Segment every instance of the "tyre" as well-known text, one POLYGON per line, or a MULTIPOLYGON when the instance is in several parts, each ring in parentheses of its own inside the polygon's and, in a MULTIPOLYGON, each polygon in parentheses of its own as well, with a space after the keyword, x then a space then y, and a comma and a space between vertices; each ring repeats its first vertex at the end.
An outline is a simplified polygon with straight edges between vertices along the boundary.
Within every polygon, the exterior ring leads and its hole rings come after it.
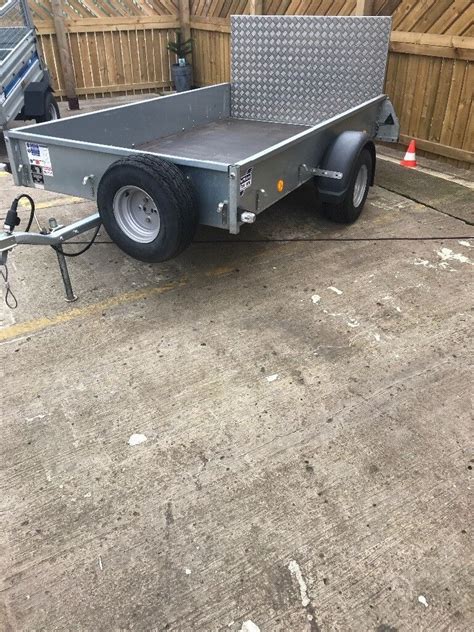
POLYGON ((36 122, 39 123, 46 122, 59 119, 60 117, 59 107, 55 98, 49 90, 45 97, 45 115, 36 118, 36 122))
POLYGON ((157 157, 149 156, 129 156, 112 164, 104 174, 99 184, 97 196, 98 209, 103 223, 111 239, 127 254, 139 260, 147 262, 161 262, 175 257, 191 243, 197 227, 198 218, 191 185, 179 168, 157 157))
POLYGON ((341 203, 337 204, 321 203, 321 213, 328 219, 337 223, 348 224, 355 222, 360 215, 364 206, 369 190, 373 165, 372 155, 366 147, 362 151, 355 162, 351 179, 347 192, 341 203))

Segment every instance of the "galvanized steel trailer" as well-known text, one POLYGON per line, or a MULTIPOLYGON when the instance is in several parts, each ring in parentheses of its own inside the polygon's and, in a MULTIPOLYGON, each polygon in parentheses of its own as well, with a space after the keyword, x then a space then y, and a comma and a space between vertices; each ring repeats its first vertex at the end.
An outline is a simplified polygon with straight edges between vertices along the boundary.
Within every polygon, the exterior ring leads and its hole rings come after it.
POLYGON ((27 0, 8 0, 4 2, 0 1, 0 59, 0 129, 4 129, 13 120, 19 117, 23 120, 32 119, 39 121, 53 120, 59 117, 59 111, 55 100, 51 92, 51 84, 49 75, 43 64, 33 22, 27 0))
POLYGON ((391 103, 383 91, 391 23, 388 17, 329 17, 233 16, 231 22, 232 82, 171 95, 11 131, 5 135, 15 184, 97 200, 99 212, 70 226, 56 228, 48 234, 14 233, 10 226, 0 238, 0 249, 5 250, 18 243, 58 244, 103 222, 112 239, 129 255, 148 261, 161 261, 176 255, 191 242, 198 223, 223 228, 236 235, 243 223, 252 222, 264 210, 307 181, 314 179, 324 214, 338 222, 353 222, 362 210, 375 171, 375 139, 398 141, 399 124, 391 103))

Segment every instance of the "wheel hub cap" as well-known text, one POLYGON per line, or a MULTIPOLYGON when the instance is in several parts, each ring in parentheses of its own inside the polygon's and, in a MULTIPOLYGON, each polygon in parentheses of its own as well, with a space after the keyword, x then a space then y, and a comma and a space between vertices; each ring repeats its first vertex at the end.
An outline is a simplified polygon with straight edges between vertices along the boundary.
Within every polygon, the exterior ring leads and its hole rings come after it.
POLYGON ((116 220, 121 230, 132 240, 141 243, 149 243, 155 240, 159 233, 161 225, 160 214, 155 203, 152 199, 143 189, 130 185, 119 188, 113 199, 113 212, 116 220))
POLYGON ((364 197, 367 186, 368 178, 368 170, 366 165, 362 164, 357 175, 354 187, 353 200, 353 204, 355 208, 359 207, 364 197))

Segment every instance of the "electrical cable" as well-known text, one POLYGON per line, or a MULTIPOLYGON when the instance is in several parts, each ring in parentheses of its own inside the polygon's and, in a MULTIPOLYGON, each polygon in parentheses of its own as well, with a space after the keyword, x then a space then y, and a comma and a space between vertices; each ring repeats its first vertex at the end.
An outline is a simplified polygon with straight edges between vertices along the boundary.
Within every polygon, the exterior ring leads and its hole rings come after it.
MULTIPOLYGON (((215 244, 268 243, 309 242, 367 242, 390 241, 434 241, 457 240, 465 240, 474 239, 474 236, 430 236, 428 237, 389 237, 367 238, 284 238, 252 239, 228 240, 223 239, 219 240, 196 240, 192 242, 195 244, 208 244, 217 243, 215 244)), ((100 243, 110 243, 108 242, 97 242, 100 243)))
MULTIPOLYGON (((55 245, 50 245, 54 250, 61 253, 67 257, 76 257, 81 255, 91 248, 95 241, 100 229, 103 224, 99 223, 91 239, 87 244, 84 248, 76 252, 65 252, 62 246, 59 247, 55 245)), ((83 241, 79 243, 84 243, 83 241)))
MULTIPOLYGON (((263 243, 310 242, 366 242, 389 241, 436 241, 459 240, 474 240, 474 236, 430 236, 426 237, 391 237, 369 238, 290 238, 234 240, 227 239, 217 240, 194 240, 192 244, 236 244, 263 243)), ((95 245, 110 245, 115 242, 110 241, 95 241, 95 245)), ((88 244, 90 242, 80 241, 73 242, 78 245, 88 244)))
POLYGON ((30 215, 27 226, 25 229, 25 232, 29 232, 35 216, 35 203, 32 197, 27 194, 22 194, 16 198, 18 202, 23 198, 27 199, 30 204, 30 215))

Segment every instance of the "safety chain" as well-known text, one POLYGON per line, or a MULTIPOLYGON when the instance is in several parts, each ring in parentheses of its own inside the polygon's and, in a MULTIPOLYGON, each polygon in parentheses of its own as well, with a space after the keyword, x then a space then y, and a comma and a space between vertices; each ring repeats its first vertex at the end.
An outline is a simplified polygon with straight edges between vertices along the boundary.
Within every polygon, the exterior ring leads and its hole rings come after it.
POLYGON ((4 281, 4 291, 5 289, 4 298, 5 304, 11 309, 16 309, 18 306, 18 302, 13 292, 10 287, 10 284, 8 280, 8 268, 6 264, 3 264, 2 267, 5 270, 1 269, 0 270, 1 275, 4 281))

